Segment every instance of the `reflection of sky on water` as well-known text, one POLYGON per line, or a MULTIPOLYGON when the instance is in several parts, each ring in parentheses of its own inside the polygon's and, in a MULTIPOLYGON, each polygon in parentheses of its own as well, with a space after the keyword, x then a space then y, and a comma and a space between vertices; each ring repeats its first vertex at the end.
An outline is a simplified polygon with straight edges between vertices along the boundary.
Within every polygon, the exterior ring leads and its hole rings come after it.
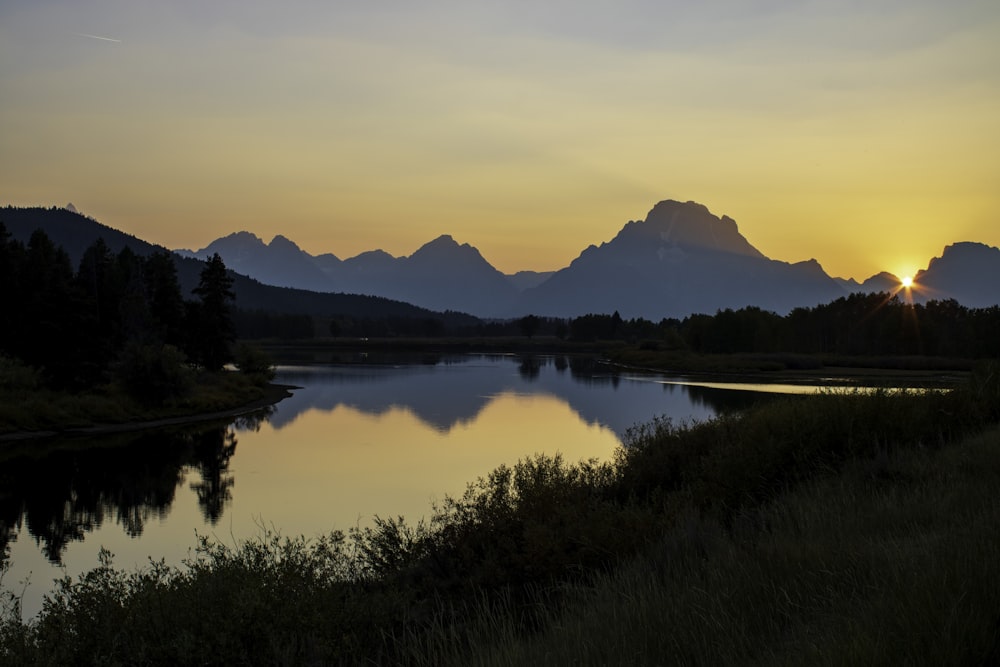
POLYGON ((214 535, 227 545, 259 535, 263 524, 288 535, 314 535, 367 523, 375 516, 406 516, 410 521, 430 515, 433 500, 462 493, 466 485, 502 464, 511 465, 536 453, 561 454, 569 462, 592 458, 608 460, 628 427, 665 415, 678 422, 708 418, 720 410, 746 406, 750 393, 663 384, 658 376, 623 376, 608 366, 581 359, 476 355, 427 359, 419 365, 394 364, 282 367, 277 381, 300 386, 261 423, 246 418, 233 422, 93 438, 93 444, 6 462, 0 478, 10 480, 0 498, 0 534, 10 551, 12 566, 3 587, 20 591, 26 578, 24 613, 33 616, 55 577, 72 576, 94 567, 102 545, 116 554, 116 565, 129 569, 163 558, 172 565, 191 555, 196 533, 214 535))
POLYGON ((561 367, 551 358, 538 358, 525 370, 523 361, 515 357, 473 357, 467 363, 411 366, 355 366, 351 365, 290 367, 279 368, 278 382, 301 386, 292 397, 279 404, 270 422, 277 429, 283 428, 308 410, 332 411, 339 406, 346 406, 368 414, 381 415, 394 408, 407 409, 421 421, 444 433, 474 420, 490 402, 503 395, 549 396, 564 402, 587 424, 606 426, 621 437, 630 426, 649 421, 652 417, 666 415, 677 421, 705 420, 723 409, 734 407, 727 391, 659 383, 653 377, 621 376, 609 367, 598 365, 576 370, 568 366, 561 367))

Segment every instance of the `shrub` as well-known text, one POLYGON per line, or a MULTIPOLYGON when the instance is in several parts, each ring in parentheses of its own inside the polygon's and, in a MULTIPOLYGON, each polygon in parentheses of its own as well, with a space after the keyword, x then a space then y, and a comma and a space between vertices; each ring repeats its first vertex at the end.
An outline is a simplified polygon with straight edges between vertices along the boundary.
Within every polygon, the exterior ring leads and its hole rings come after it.
POLYGON ((157 404, 174 397, 182 395, 190 388, 193 382, 193 373, 183 353, 172 345, 163 345, 130 343, 122 353, 115 368, 115 376, 129 394, 143 404, 157 404))
POLYGON ((0 355, 0 390, 12 390, 35 389, 40 385, 40 376, 38 372, 17 359, 0 355))
POLYGON ((274 379, 275 369, 272 358, 268 354, 256 347, 241 342, 235 349, 235 365, 240 372, 252 378, 256 384, 263 385, 274 379))

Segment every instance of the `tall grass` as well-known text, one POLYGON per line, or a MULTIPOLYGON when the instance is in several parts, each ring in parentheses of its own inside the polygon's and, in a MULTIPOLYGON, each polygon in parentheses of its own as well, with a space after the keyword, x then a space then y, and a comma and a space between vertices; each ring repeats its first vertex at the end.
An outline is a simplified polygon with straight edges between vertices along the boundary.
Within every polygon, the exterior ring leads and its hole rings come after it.
POLYGON ((948 393, 838 393, 789 399, 700 424, 676 425, 662 419, 634 429, 613 461, 568 463, 560 457, 539 456, 497 470, 436 507, 430 523, 410 526, 398 519, 381 519, 369 528, 312 539, 284 539, 272 533, 230 547, 203 540, 196 559, 176 569, 159 563, 132 574, 115 569, 109 558, 77 581, 63 580, 37 618, 24 622, 8 609, 0 625, 0 658, 19 664, 528 664, 959 664, 977 664, 997 656, 998 603, 1000 452, 1000 381, 995 364, 974 372, 967 386, 948 393))
POLYGON ((516 633, 515 610, 487 609, 475 631, 472 652, 457 653, 444 643, 434 646, 428 663, 478 665, 560 664, 565 665, 986 665, 1000 660, 1000 490, 1000 429, 938 450, 924 449, 877 460, 854 460, 838 475, 819 478, 753 509, 739 513, 729 529, 718 520, 687 514, 646 550, 619 567, 545 596, 543 631, 528 635, 516 633))

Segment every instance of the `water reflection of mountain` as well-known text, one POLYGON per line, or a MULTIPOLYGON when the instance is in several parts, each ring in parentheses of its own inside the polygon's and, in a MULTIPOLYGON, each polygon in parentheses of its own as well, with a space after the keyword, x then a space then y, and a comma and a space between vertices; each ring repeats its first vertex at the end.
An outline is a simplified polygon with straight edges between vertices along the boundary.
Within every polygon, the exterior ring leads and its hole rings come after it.
POLYGON ((587 423, 606 426, 622 437, 628 428, 661 415, 672 415, 675 420, 704 420, 719 412, 748 405, 756 398, 744 392, 656 383, 652 377, 625 376, 616 368, 587 358, 538 356, 532 357, 472 355, 459 358, 443 358, 440 363, 404 364, 372 366, 347 365, 291 367, 280 370, 278 381, 303 387, 278 405, 270 423, 280 429, 311 408, 330 412, 340 405, 378 416, 396 408, 408 410, 424 423, 443 432, 473 420, 497 396, 508 394, 553 396, 565 402, 587 423))
MULTIPOLYGON (((206 520, 215 524, 230 501, 233 478, 227 467, 238 442, 228 422, 186 429, 149 431, 37 445, 46 452, 40 455, 33 451, 4 459, 0 474, 0 553, 5 554, 9 545, 25 530, 40 546, 51 563, 59 564, 68 543, 81 540, 108 521, 115 521, 129 536, 140 536, 148 522, 166 516, 174 500, 177 489, 185 482, 188 472, 197 471, 199 480, 190 484, 206 520)), ((253 426, 252 417, 239 426, 253 426)))
POLYGON ((680 385, 685 390, 693 403, 706 406, 717 414, 747 409, 764 400, 771 400, 775 399, 775 394, 752 391, 723 389, 693 385, 680 385))

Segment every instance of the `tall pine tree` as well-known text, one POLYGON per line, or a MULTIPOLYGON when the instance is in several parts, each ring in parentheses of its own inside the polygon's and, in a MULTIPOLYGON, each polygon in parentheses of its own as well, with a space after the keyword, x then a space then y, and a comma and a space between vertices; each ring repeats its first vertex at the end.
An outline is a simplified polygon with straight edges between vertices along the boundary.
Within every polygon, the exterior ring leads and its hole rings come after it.
POLYGON ((230 304, 235 298, 232 288, 233 282, 219 254, 216 253, 206 261, 206 267, 201 271, 199 285, 192 291, 200 300, 190 304, 189 315, 190 320, 189 333, 192 337, 188 347, 189 353, 196 362, 208 370, 213 371, 222 369, 225 364, 232 360, 232 345, 235 340, 235 329, 231 319, 230 304))

